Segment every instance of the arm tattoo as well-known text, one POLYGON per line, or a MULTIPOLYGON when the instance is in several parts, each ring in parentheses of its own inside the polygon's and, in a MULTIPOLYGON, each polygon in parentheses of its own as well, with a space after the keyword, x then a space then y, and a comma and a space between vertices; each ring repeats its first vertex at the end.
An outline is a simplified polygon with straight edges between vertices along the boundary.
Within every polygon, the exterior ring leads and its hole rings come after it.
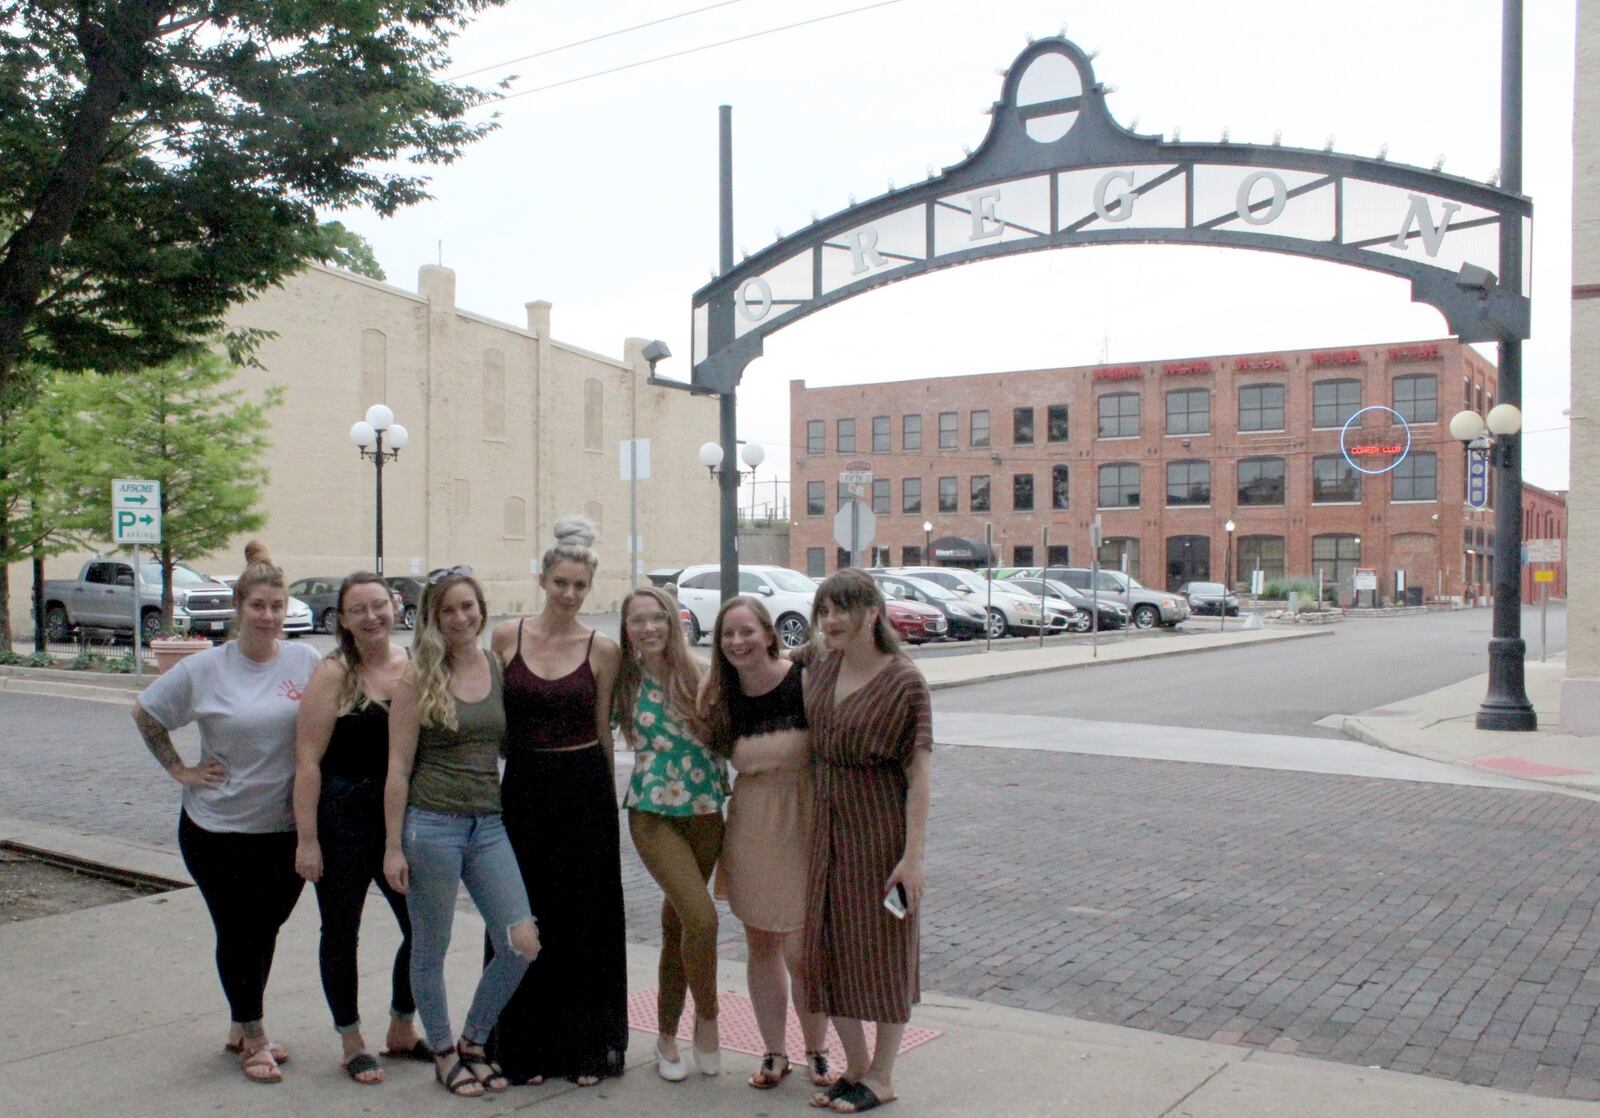
POLYGON ((168 730, 141 707, 135 707, 134 719, 148 749, 162 767, 170 772, 182 767, 184 763, 173 745, 168 730))

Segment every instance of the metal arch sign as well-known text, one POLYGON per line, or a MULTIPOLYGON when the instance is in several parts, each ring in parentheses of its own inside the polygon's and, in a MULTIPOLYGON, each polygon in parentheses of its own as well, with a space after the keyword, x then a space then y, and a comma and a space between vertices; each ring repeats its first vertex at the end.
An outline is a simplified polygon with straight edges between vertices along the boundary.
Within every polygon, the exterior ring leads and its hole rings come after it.
POLYGON ((1348 418, 1340 429, 1340 449, 1347 463, 1358 472, 1371 476, 1387 473, 1397 468, 1408 455, 1411 447, 1412 437, 1409 424, 1399 412, 1385 405, 1371 405, 1359 409, 1348 418), (1404 436, 1404 442, 1394 443, 1381 440, 1377 442, 1360 442, 1353 446, 1349 443, 1349 433, 1354 425, 1358 435, 1362 431, 1357 421, 1367 412, 1388 412, 1399 425, 1404 436), (1362 465, 1356 458, 1368 458, 1378 462, 1392 455, 1387 464, 1372 468, 1362 465))
MULTIPOLYGON (((1410 281, 1414 299, 1439 309, 1454 334, 1467 342, 1526 338, 1531 318, 1525 283, 1498 285, 1499 229, 1502 222, 1532 223, 1529 199, 1490 185, 1375 158, 1269 145, 1178 142, 1130 131, 1112 118, 1087 54, 1063 38, 1031 43, 1008 70, 987 137, 972 156, 921 183, 854 205, 777 242, 706 284, 693 296, 693 384, 715 392, 733 391, 768 335, 800 318, 877 287, 952 266, 1030 251, 1103 244, 1209 245, 1291 254, 1386 273, 1410 281)), ((1531 237, 1524 227, 1523 280, 1531 237)))

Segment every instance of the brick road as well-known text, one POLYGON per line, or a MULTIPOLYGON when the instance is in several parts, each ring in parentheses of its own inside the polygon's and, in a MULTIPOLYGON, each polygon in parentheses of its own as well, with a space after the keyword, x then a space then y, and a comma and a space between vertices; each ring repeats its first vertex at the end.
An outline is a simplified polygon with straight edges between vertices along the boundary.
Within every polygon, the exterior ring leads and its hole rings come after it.
MULTIPOLYGON (((923 962, 924 989, 1093 1020, 1431 1075, 1536 1094, 1600 1100, 1600 973, 1590 974, 1600 947, 1600 805, 1549 794, 1078 755, 940 747, 935 758, 935 801, 923 962)), ((0 813, 170 846, 175 832, 176 787, 155 769, 119 707, 0 695, 0 813)), ((659 897, 624 840, 630 938, 652 941, 659 897)), ((737 926, 730 917, 722 930, 726 955, 742 955, 737 926)))

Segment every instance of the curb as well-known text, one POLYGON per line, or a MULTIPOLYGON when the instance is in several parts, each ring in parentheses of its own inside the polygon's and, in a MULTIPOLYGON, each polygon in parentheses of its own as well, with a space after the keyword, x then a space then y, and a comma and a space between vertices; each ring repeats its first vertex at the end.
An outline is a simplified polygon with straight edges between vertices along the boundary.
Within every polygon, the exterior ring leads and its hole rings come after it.
POLYGON ((1211 645, 1200 647, 1165 648, 1111 659, 1094 659, 1069 663, 1015 668, 1011 670, 998 669, 989 673, 961 679, 929 682, 929 690, 938 690, 1053 672, 1090 668, 1157 658, 1229 651, 1240 648, 1292 640, 1335 635, 1333 630, 1320 627, 1296 631, 1266 634, 1260 638, 1237 645, 1211 645))
POLYGON ((46 679, 40 679, 12 675, 0 677, 0 693, 28 694, 72 698, 128 706, 136 699, 142 686, 138 689, 46 679))
MULTIPOLYGON (((1369 728, 1356 716, 1341 716, 1338 727, 1340 733, 1351 739, 1388 752, 1449 765, 1457 765, 1476 770, 1478 766, 1459 760, 1442 761, 1436 757, 1400 748, 1385 740, 1369 728)), ((1573 797, 1600 803, 1600 793, 1592 789, 1564 783, 1552 778, 1516 772, 1515 777, 1573 797)))

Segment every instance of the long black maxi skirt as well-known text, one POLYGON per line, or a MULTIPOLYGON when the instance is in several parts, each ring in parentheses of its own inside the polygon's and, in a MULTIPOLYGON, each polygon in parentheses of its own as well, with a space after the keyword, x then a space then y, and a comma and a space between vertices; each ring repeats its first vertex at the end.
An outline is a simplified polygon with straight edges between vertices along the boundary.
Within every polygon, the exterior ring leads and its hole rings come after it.
POLYGON ((625 921, 620 859, 620 818, 610 753, 598 745, 571 751, 518 751, 508 762, 502 786, 503 817, 538 924, 541 948, 488 1041, 488 1052, 514 1083, 537 1077, 622 1076, 628 1040, 625 921))

